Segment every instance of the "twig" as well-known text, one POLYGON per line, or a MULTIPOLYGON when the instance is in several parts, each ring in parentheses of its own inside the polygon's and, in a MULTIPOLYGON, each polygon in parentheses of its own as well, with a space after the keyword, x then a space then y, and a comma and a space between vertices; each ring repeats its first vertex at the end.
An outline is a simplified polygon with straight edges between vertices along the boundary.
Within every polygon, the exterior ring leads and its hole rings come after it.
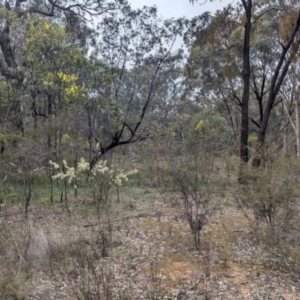
MULTIPOLYGON (((128 219, 137 218, 156 217, 155 216, 155 214, 141 213, 136 215, 123 217, 122 218, 114 219, 114 221, 120 221, 128 219)), ((99 225, 99 223, 93 223, 89 224, 85 224, 82 226, 86 228, 89 227, 93 227, 99 225)), ((103 222, 104 224, 109 222, 103 222)))
MULTIPOLYGON (((0 213, 0 217, 5 217, 15 215, 25 213, 23 212, 15 212, 15 213, 1 214, 0 213)), ((26 212, 31 212, 32 210, 31 209, 26 212)))

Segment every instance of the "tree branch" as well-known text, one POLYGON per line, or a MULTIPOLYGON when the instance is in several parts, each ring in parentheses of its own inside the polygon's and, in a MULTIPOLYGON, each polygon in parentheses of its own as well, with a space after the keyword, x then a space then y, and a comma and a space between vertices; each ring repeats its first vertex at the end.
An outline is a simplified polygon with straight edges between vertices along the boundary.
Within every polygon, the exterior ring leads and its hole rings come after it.
POLYGON ((259 129, 260 127, 260 126, 252 117, 251 122, 257 126, 259 129))

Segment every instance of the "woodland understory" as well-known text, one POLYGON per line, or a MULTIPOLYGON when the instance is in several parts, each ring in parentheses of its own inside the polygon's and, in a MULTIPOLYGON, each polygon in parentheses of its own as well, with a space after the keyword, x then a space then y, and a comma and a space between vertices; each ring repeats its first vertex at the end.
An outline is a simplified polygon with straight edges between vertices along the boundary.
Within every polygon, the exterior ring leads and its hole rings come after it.
POLYGON ((195 1, 182 0, 200 10, 198 17, 164 20, 158 17, 156 6, 134 10, 126 0, 90 0, 82 1, 60 0, 0 0, 0 299, 224 299, 299 299, 300 244, 299 205, 300 162, 299 81, 300 10, 299 1, 261 0, 242 0, 234 2, 213 13, 200 13, 205 6, 195 1), (178 39, 184 42, 183 48, 175 49, 178 39))

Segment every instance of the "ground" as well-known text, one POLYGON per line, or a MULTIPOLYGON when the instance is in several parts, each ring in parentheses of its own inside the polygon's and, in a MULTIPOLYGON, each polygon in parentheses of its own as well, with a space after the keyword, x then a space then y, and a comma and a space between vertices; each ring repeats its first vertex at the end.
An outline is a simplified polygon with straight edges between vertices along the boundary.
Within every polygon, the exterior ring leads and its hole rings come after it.
POLYGON ((1 212, 2 243, 6 243, 7 257, 0 257, 1 267, 12 281, 6 281, 1 277, 2 299, 224 299, 300 299, 300 284, 288 274, 278 270, 264 247, 255 240, 247 220, 234 204, 228 203, 216 211, 201 233, 201 249, 195 250, 193 239, 179 199, 169 199, 160 195, 153 189, 144 190, 136 188, 128 188, 123 191, 126 196, 119 203, 113 202, 109 214, 105 214, 99 219, 95 213, 93 205, 83 199, 74 199, 70 201, 70 215, 62 204, 46 205, 32 205, 27 222, 18 211, 18 206, 12 205, 1 212))

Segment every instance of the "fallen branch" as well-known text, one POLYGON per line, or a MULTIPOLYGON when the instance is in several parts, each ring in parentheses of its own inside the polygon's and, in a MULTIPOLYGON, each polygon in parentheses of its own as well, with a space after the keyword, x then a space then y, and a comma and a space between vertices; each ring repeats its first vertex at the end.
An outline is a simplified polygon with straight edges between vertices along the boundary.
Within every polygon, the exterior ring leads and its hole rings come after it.
MULTIPOLYGON (((140 218, 153 217, 156 215, 154 214, 141 213, 136 215, 124 217, 112 220, 115 222, 116 221, 120 221, 133 218, 140 218)), ((99 225, 99 223, 92 223, 90 224, 86 224, 82 226, 86 228, 89 227, 93 227, 99 225)), ((109 222, 107 221, 103 222, 101 222, 101 224, 105 224, 109 222)))
MULTIPOLYGON (((23 214, 24 213, 25 215, 25 212, 13 212, 15 213, 1 214, 0 213, 0 217, 6 217, 19 214, 23 214)), ((26 212, 30 212, 33 210, 29 210, 26 212)))

